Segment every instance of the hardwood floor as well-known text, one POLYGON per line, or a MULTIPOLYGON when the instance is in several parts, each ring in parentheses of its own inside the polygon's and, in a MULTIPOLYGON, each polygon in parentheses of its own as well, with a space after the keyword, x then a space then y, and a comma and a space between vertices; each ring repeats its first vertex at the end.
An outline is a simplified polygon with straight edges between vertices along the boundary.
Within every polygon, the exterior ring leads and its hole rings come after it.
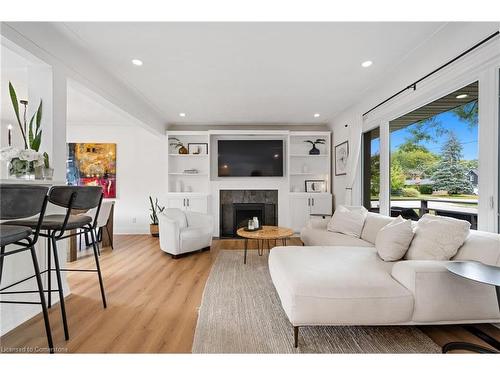
MULTIPOLYGON (((104 249, 100 258, 108 304, 107 310, 102 308, 97 278, 93 273, 70 273, 68 280, 73 293, 65 299, 71 340, 64 342, 59 305, 50 308, 50 318, 55 346, 62 352, 81 353, 190 353, 197 319, 197 314, 206 280, 216 256, 221 249, 241 249, 244 242, 237 240, 215 240, 211 250, 177 259, 173 259, 159 249, 158 239, 143 235, 115 236, 115 250, 104 249)), ((43 320, 40 314, 0 338, 0 346, 4 348, 45 347, 46 343, 43 326, 43 320)), ((458 326, 436 327, 421 327, 424 332, 440 345, 450 341, 462 340, 486 344, 458 326)), ((89 268, 93 266, 93 258, 87 253, 82 258, 67 267, 89 268)), ((499 330, 489 325, 483 325, 495 337, 500 338, 499 330)), ((292 239, 289 244, 299 244, 298 239, 292 239)))

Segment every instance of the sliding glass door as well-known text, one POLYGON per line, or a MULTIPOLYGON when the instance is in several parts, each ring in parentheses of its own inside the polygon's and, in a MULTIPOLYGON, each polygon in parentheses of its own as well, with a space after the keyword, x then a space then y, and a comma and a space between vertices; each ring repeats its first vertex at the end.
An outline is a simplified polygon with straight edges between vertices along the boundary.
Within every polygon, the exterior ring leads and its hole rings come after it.
POLYGON ((426 213, 457 218, 469 221, 472 228, 477 229, 479 191, 478 148, 478 135, 479 87, 478 82, 474 82, 424 106, 389 122, 390 142, 390 208, 391 216, 401 215, 406 218, 416 220, 426 213))

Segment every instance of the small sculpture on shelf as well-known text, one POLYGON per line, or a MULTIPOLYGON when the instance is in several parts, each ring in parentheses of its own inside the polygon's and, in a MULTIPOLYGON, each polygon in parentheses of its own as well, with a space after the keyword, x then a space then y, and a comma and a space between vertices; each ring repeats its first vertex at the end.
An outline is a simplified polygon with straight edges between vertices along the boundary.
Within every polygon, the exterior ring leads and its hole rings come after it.
POLYGON ((304 142, 313 144, 312 145, 312 149, 309 151, 309 155, 319 155, 320 153, 320 151, 317 147, 316 149, 316 144, 325 144, 327 140, 323 139, 317 139, 314 141, 308 140, 304 141, 304 142))
POLYGON ((175 141, 169 143, 170 146, 174 146, 178 151, 179 154, 188 154, 188 150, 178 138, 172 137, 168 139, 171 141, 175 141))

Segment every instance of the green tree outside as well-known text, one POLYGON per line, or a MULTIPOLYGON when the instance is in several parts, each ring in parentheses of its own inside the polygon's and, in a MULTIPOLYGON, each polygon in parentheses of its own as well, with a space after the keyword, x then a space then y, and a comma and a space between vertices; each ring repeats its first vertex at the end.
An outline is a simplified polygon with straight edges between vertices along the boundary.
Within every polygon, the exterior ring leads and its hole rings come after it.
POLYGON ((444 144, 441 151, 441 158, 438 164, 435 172, 432 176, 432 180, 434 181, 433 190, 438 191, 443 190, 448 192, 448 194, 471 194, 473 191, 473 187, 467 176, 467 168, 462 162, 462 146, 456 136, 453 132, 449 132, 449 136, 447 140, 444 144))

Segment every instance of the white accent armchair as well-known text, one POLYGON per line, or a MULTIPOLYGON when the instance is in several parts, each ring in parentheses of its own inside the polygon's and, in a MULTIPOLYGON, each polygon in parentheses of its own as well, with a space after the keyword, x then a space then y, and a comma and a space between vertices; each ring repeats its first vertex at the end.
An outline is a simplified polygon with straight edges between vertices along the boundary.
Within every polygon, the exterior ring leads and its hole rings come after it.
POLYGON ((160 248, 174 258, 181 254, 187 253, 203 249, 210 248, 212 242, 213 228, 213 220, 212 216, 207 214, 189 211, 184 211, 175 208, 165 209, 164 213, 159 215, 159 228, 160 248))

